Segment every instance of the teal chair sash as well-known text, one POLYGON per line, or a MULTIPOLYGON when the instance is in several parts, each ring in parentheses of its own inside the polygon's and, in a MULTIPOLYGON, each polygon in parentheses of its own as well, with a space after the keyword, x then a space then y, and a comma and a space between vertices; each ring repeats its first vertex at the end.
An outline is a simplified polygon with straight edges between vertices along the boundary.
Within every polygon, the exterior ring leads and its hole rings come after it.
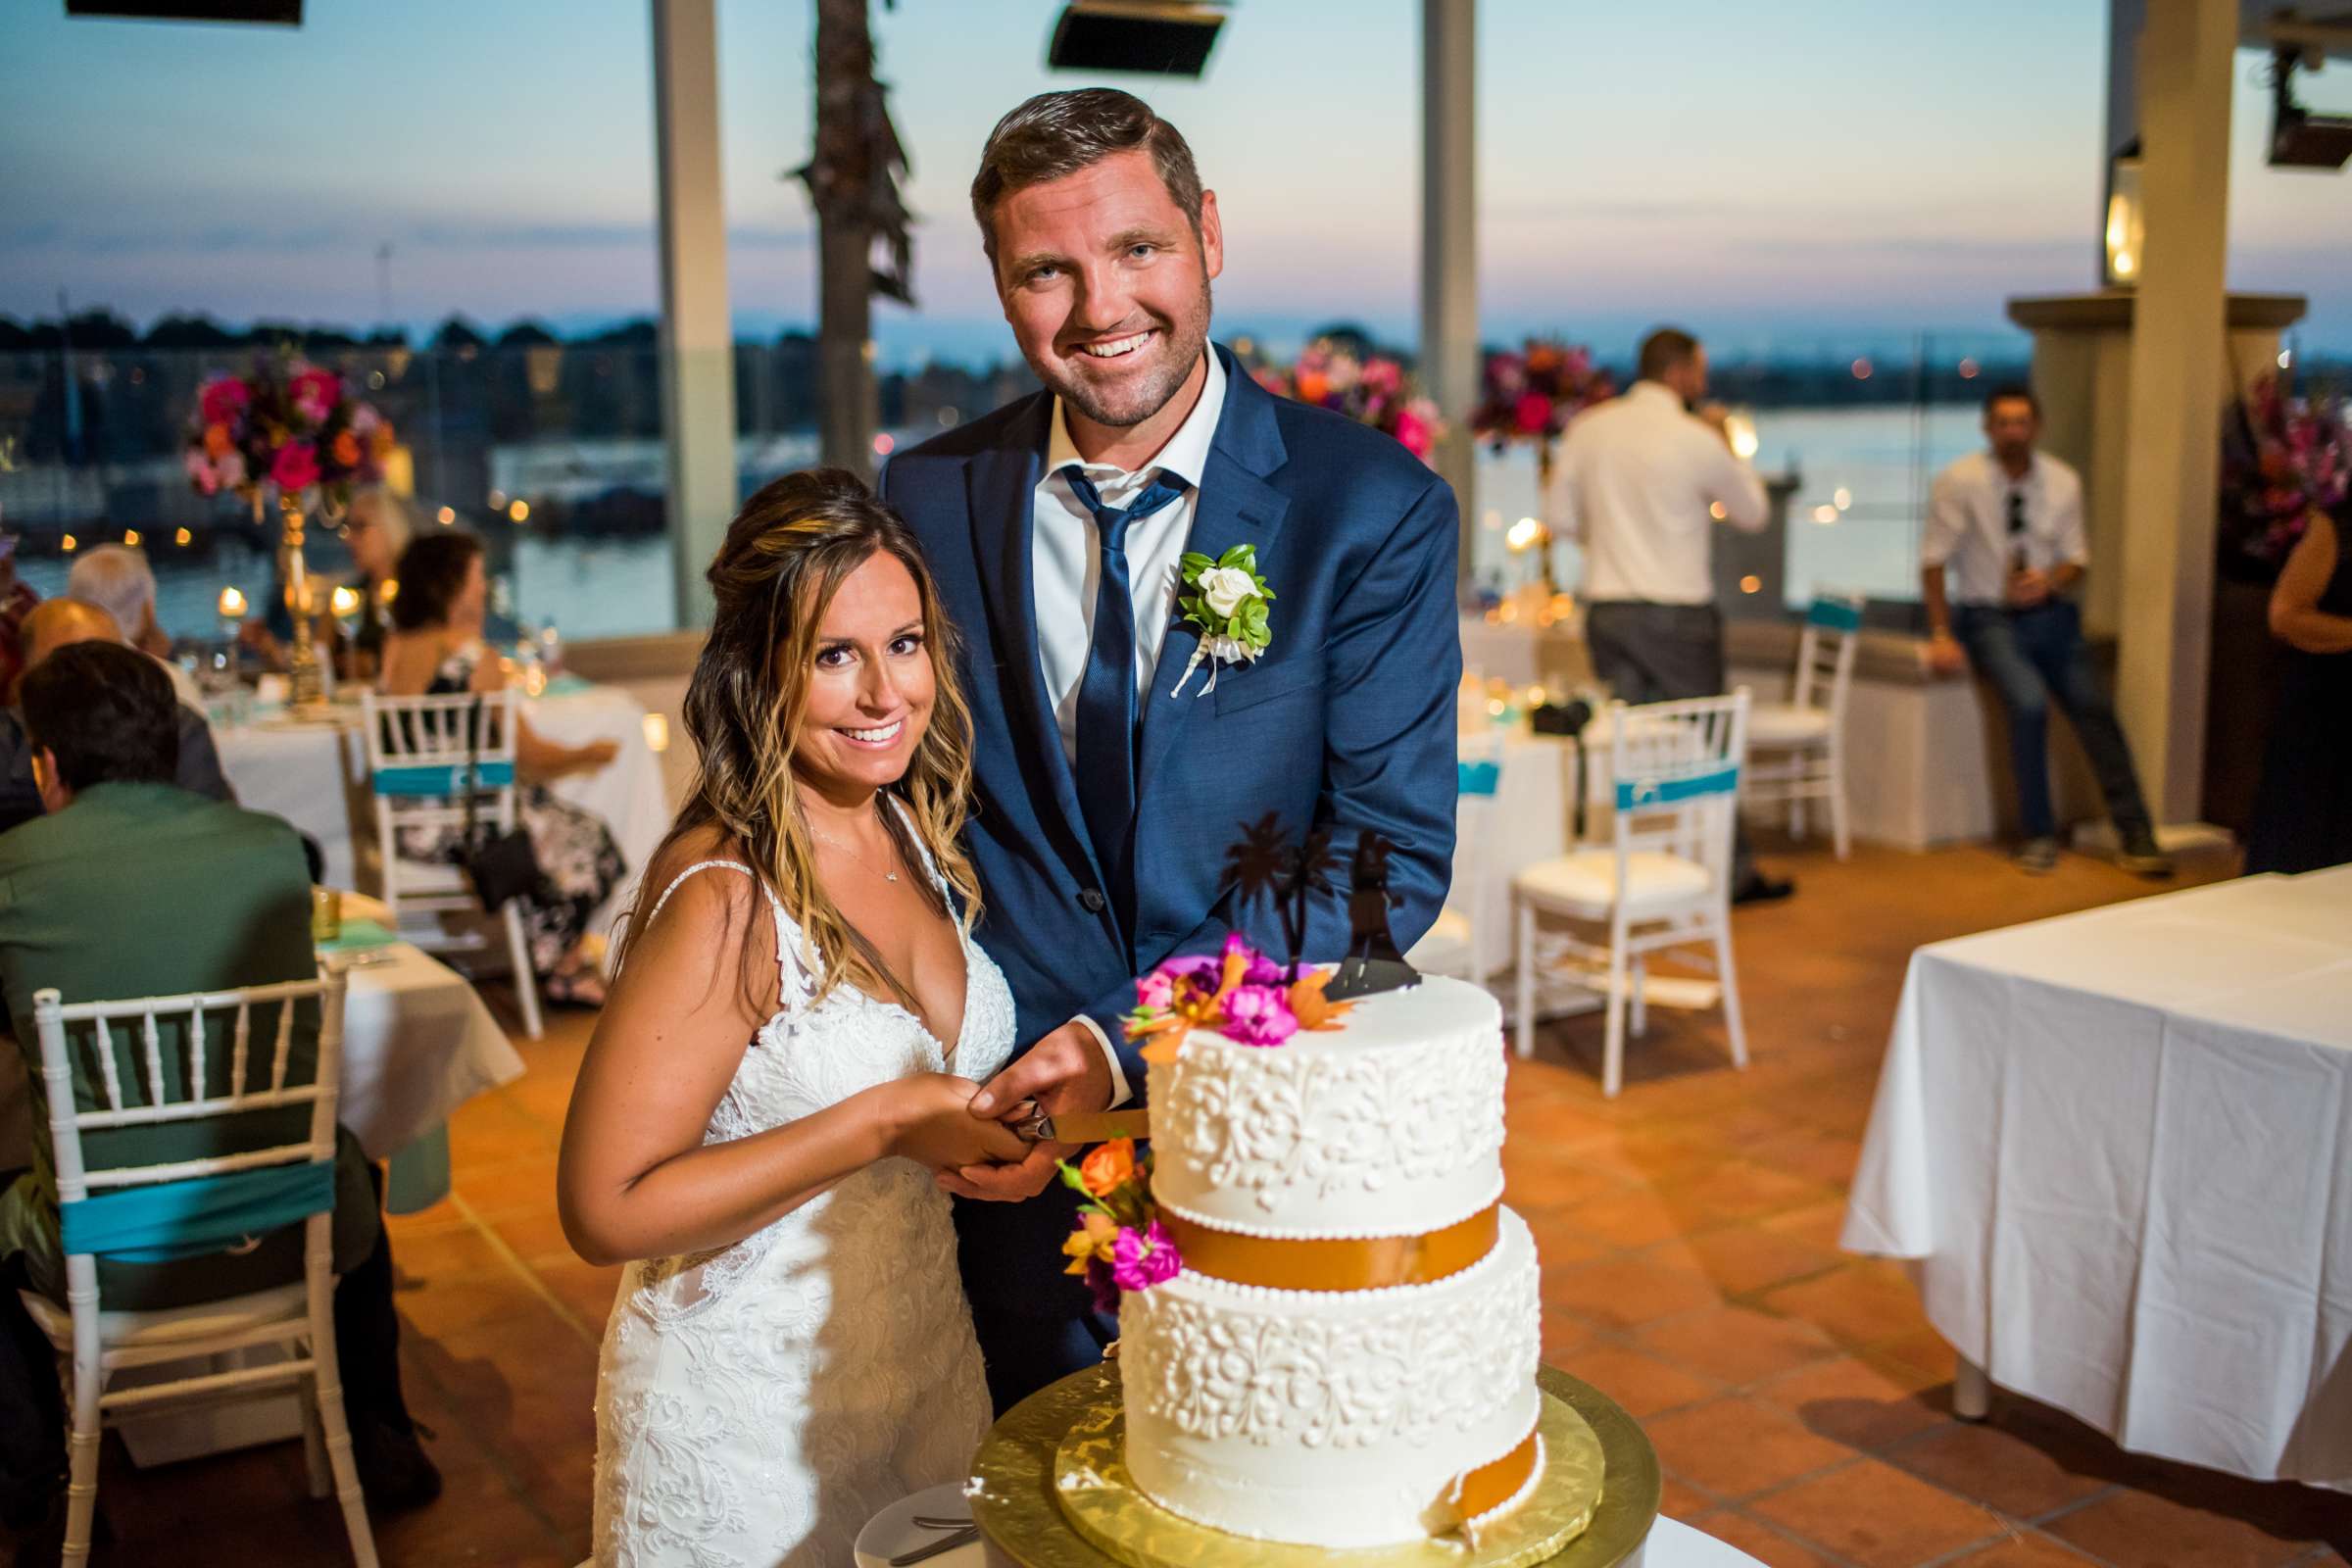
POLYGON ((1862 606, 1855 600, 1823 597, 1816 597, 1811 603, 1807 616, 1808 623, 1817 627, 1841 632, 1857 632, 1862 626, 1862 606))
POLYGON ((249 1238, 263 1235, 334 1207, 334 1163, 322 1161, 255 1169, 110 1191, 60 1204, 62 1249, 66 1254, 101 1253, 134 1263, 166 1262, 217 1252, 249 1238))
POLYGON ((1740 771, 1738 764, 1726 764, 1720 767, 1701 772, 1653 778, 1618 780, 1615 787, 1615 802, 1617 810, 1651 809, 1708 796, 1733 793, 1737 790, 1740 771))
POLYGON ((1465 796, 1493 797, 1497 793, 1500 767, 1498 762, 1489 760, 1474 761, 1457 761, 1457 794, 1465 796))
MULTIPOLYGON (((464 781, 469 769, 463 763, 417 764, 378 768, 372 782, 375 795, 397 798, 444 798, 465 793, 464 781)), ((504 760, 484 760, 471 769, 476 790, 502 789, 514 783, 514 763, 504 760)))

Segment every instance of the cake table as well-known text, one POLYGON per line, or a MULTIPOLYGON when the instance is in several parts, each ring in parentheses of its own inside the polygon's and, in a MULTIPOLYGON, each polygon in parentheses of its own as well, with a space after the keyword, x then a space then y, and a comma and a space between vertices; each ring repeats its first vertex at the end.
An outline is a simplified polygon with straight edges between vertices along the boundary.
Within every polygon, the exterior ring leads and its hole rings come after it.
POLYGON ((1451 1568, 1520 1568, 1543 1562, 1557 1568, 1614 1568, 1637 1555, 1657 1517, 1661 1483, 1655 1452, 1634 1420, 1605 1395, 1551 1367, 1540 1368, 1545 1458, 1534 1494, 1467 1549, 1457 1541, 1424 1541, 1396 1546, 1343 1550, 1258 1542, 1195 1526, 1159 1508, 1136 1490, 1116 1458, 1121 1394, 1116 1361, 1067 1377, 1023 1400, 995 1424, 975 1458, 969 1507, 988 1544, 990 1563, 1029 1568, 1182 1568, 1210 1563, 1264 1568, 1325 1562, 1337 1568, 1402 1568, 1444 1564, 1451 1568))

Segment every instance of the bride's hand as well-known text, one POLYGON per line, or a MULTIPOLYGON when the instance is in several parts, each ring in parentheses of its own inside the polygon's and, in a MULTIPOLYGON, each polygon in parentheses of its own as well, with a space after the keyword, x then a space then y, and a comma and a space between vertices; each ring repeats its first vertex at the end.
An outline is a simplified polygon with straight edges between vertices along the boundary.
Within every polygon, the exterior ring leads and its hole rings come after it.
POLYGON ((947 1073, 923 1073, 890 1083, 881 1090, 888 1152, 915 1161, 935 1171, 980 1164, 1021 1161, 1031 1147, 1007 1126, 972 1115, 969 1104, 979 1086, 969 1080, 947 1073))

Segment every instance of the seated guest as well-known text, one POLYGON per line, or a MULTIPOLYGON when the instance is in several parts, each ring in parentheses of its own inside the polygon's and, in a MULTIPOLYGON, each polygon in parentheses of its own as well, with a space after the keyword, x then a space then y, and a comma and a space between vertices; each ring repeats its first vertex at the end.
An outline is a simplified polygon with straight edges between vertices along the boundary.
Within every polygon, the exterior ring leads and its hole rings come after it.
MULTIPOLYGON (((618 751, 606 739, 573 748, 545 739, 522 721, 517 733, 518 815, 532 842, 544 883, 523 909, 533 962, 547 998, 560 1004, 601 1004, 601 944, 586 935, 589 919, 618 884, 626 867, 606 823, 550 794, 546 780, 605 766, 618 751)), ((402 554, 396 575, 400 587, 391 602, 380 689, 392 696, 501 691, 506 679, 500 661, 483 647, 482 630, 488 597, 481 542, 464 531, 445 530, 418 537, 402 554)), ((438 831, 415 830, 405 834, 399 853, 418 860, 454 858, 462 832, 455 827, 438 831)))
POLYGON ((395 578, 398 562, 411 537, 406 506, 380 483, 355 493, 341 536, 353 558, 355 576, 351 584, 361 599, 350 646, 343 652, 344 673, 351 678, 371 681, 379 670, 387 623, 382 585, 395 578))
MULTIPOLYGON (((113 616, 99 607, 67 597, 41 603, 26 616, 22 643, 16 646, 27 673, 64 647, 90 641, 121 645, 125 641, 113 616)), ((205 713, 176 700, 174 717, 177 733, 175 783, 184 790, 233 805, 234 794, 224 777, 205 713)), ((0 719, 0 833, 41 814, 41 804, 33 785, 32 753, 18 715, 13 711, 0 719)))
POLYGON ((124 642, 158 660, 172 679, 179 701, 201 711, 206 705, 193 676, 171 660, 171 638, 161 627, 156 614, 157 582, 144 552, 124 545, 98 546, 77 557, 68 576, 67 596, 97 606, 111 614, 124 642))
MULTIPOLYGON (((54 1359, 17 1298, 24 1287, 64 1300, 59 1216, 32 1003, 37 990, 55 987, 68 1003, 207 991, 308 978, 316 972, 310 926, 310 885, 296 834, 286 823, 174 786, 180 726, 169 681, 151 660, 108 640, 61 648, 25 674, 21 696, 46 815, 0 840, 0 993, 31 1079, 34 1164, 0 1195, 0 1514, 17 1530, 62 1527, 63 1417, 54 1359)), ((347 1130, 340 1134, 334 1225, 336 1345, 357 1463, 369 1501, 380 1508, 421 1504, 439 1493, 439 1475, 419 1446, 400 1391, 391 1260, 367 1159, 347 1130)), ((162 1264, 99 1258, 100 1300, 105 1308, 165 1309, 271 1287, 301 1278, 303 1235, 299 1226, 274 1232, 255 1248, 162 1264)), ((307 1106, 85 1134, 91 1157, 110 1163, 154 1163, 207 1157, 303 1137, 307 1106)), ((317 1039, 315 1017, 292 1035, 296 1076, 307 1074, 317 1039)), ((210 1058, 225 1092, 226 1052, 210 1058)))
POLYGON ((39 595, 18 577, 16 564, 17 534, 0 534, 0 694, 13 694, 21 669, 21 642, 24 619, 39 602, 39 595))
POLYGON ((1984 425, 1989 449, 1955 460, 1935 480, 1921 549, 1923 597, 1932 635, 1929 661, 1947 672, 1971 664, 1991 683, 2007 711, 2011 758, 2024 833, 2015 860, 2027 873, 2045 874, 2057 865, 2058 844, 2046 754, 2047 710, 2053 703, 2069 716, 2094 770, 2121 845, 2116 862, 2129 872, 2151 877, 2170 876, 2173 865, 2157 845, 2125 734, 2089 662, 2074 598, 2088 562, 2080 479, 2071 466, 2034 449, 2041 416, 2035 395, 2024 385, 1996 386, 1984 401, 1984 425))

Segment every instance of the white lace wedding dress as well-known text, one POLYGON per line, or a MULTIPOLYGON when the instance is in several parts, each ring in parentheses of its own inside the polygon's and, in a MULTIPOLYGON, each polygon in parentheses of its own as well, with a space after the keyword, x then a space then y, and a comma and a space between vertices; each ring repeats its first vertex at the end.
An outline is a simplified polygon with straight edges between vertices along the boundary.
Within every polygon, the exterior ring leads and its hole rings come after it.
MULTIPOLYGON (((963 1476, 991 1418, 981 1360, 960 1283, 949 1200, 922 1166, 894 1156, 859 1170, 762 1231, 718 1251, 634 1263, 625 1272, 605 1338, 600 1365, 593 1563, 602 1568, 841 1568, 863 1522, 911 1492, 963 1476)), ((780 1010, 760 1029, 707 1129, 706 1143, 728 1141, 787 1123, 881 1082, 943 1069, 983 1082, 1009 1056, 1014 1005, 998 967, 967 939, 965 1013, 952 1056, 909 1011, 843 985, 811 1007, 813 954, 771 897, 783 964, 780 1010)), ((750 874, 734 861, 690 866, 662 896, 695 873, 750 874)))

